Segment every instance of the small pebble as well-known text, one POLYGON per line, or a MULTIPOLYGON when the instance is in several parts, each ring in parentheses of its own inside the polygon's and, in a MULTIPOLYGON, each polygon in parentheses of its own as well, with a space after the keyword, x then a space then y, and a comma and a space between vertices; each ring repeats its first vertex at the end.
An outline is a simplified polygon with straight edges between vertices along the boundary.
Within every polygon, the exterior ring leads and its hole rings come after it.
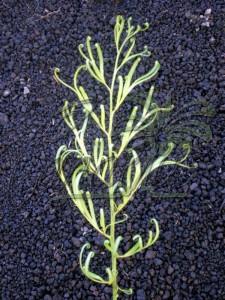
POLYGON ((7 89, 3 92, 3 96, 6 97, 8 97, 10 95, 10 91, 11 90, 7 89))

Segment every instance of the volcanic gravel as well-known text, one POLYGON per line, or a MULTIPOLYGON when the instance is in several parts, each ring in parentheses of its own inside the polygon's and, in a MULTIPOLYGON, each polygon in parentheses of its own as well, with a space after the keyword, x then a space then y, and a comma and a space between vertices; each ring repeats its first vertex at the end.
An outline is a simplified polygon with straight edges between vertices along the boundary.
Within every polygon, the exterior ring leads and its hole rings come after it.
MULTIPOLYGON (((74 101, 74 95, 53 80, 54 67, 59 67, 64 80, 72 80, 74 70, 82 62, 76 47, 89 35, 103 46, 108 76, 114 59, 113 28, 116 15, 132 16, 136 25, 148 21, 151 25, 150 30, 138 36, 137 47, 142 50, 143 45, 148 45, 152 52, 152 58, 147 60, 138 71, 142 73, 149 69, 155 59, 159 60, 162 67, 155 81, 155 100, 161 104, 170 99, 179 108, 193 100, 204 100, 213 107, 215 114, 206 121, 212 130, 212 139, 208 142, 193 138, 190 162, 194 161, 199 164, 199 168, 190 170, 175 169, 163 184, 166 175, 170 174, 172 168, 157 172, 154 178, 154 191, 186 193, 183 197, 168 197, 139 191, 135 199, 126 210, 129 220, 117 228, 124 237, 122 246, 125 250, 131 243, 132 235, 139 233, 145 236, 148 231, 150 218, 154 217, 159 221, 161 232, 158 242, 147 251, 119 263, 120 286, 134 288, 134 294, 129 299, 150 300, 172 299, 177 300, 225 299, 225 89, 225 0, 203 1, 159 0, 151 1, 143 0, 117 1, 59 0, 44 1, 0 0, 1 45, 0 50, 1 73, 0 78, 0 174, 1 178, 0 203, 0 298, 4 300, 41 299, 47 300, 72 299, 111 299, 111 288, 95 284, 84 277, 80 270, 78 258, 81 246, 88 240, 97 251, 91 267, 101 273, 110 261, 102 246, 102 239, 83 220, 66 195, 65 190, 56 174, 54 160, 58 147, 69 142, 73 136, 62 120, 60 111, 65 99, 74 101)), ((89 79, 84 79, 84 87, 90 88, 92 101, 96 103, 107 99, 101 88, 89 79)), ((141 140, 137 140, 135 145, 139 152, 152 148, 141 140)), ((116 126, 119 130, 128 116, 124 109, 116 126)), ((81 112, 76 119, 82 120, 81 112)), ((98 133, 92 131, 90 138, 98 133)), ((149 83, 142 90, 148 90, 149 83)), ((122 295, 121 299, 129 298, 122 295)), ((97 201, 104 202, 104 198, 97 201)), ((119 166, 124 169, 123 163, 119 166)))

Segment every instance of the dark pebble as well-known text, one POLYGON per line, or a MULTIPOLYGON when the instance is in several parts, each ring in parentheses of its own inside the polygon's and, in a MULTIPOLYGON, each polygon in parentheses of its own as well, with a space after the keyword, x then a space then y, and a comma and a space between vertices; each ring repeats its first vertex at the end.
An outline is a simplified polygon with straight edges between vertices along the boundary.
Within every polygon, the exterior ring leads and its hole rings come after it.
POLYGON ((157 254, 158 253, 152 250, 149 250, 146 252, 145 259, 152 259, 156 257, 157 254))
POLYGON ((4 126, 5 125, 7 124, 9 120, 7 115, 4 113, 0 112, 0 124, 4 126))
POLYGON ((198 184, 196 183, 192 183, 190 187, 190 190, 193 191, 198 187, 198 184))
POLYGON ((44 300, 52 300, 52 297, 49 295, 45 295, 43 299, 44 300))
POLYGON ((73 237, 72 238, 72 242, 74 246, 79 248, 81 246, 81 242, 79 238, 73 237))
POLYGON ((138 289, 137 292, 137 300, 146 300, 145 291, 142 289, 138 289))
POLYGON ((11 90, 7 89, 3 92, 3 96, 6 97, 8 97, 10 95, 10 91, 11 90))
POLYGON ((171 275, 174 271, 173 267, 171 266, 169 266, 168 269, 168 274, 171 275))
POLYGON ((154 260, 154 264, 157 266, 159 266, 163 264, 163 261, 161 259, 155 258, 154 260))

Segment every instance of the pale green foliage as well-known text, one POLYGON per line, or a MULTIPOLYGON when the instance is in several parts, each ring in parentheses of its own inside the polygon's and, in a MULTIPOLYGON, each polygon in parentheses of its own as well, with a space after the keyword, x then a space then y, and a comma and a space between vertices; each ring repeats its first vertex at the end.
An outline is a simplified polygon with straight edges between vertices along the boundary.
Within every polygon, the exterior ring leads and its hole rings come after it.
POLYGON ((170 112, 174 106, 163 108, 157 106, 153 99, 154 86, 150 88, 140 116, 137 121, 137 106, 133 107, 125 128, 121 133, 120 145, 117 150, 112 139, 115 114, 135 87, 153 78, 159 70, 160 65, 157 60, 150 71, 133 80, 137 68, 142 59, 151 55, 146 45, 143 51, 134 54, 135 40, 136 36, 139 32, 144 31, 150 26, 146 22, 143 27, 131 25, 131 17, 126 22, 122 16, 117 16, 114 32, 114 38, 117 52, 112 77, 110 84, 106 80, 104 73, 104 60, 102 50, 99 44, 95 44, 96 51, 94 54, 90 36, 86 40, 86 52, 83 44, 79 45, 79 51, 85 62, 75 71, 73 84, 69 85, 59 78, 59 69, 55 69, 54 78, 74 92, 83 106, 84 120, 82 127, 78 129, 75 123, 74 116, 76 109, 76 104, 69 105, 66 100, 63 109, 63 117, 69 128, 73 131, 75 138, 74 149, 69 149, 64 145, 59 148, 56 157, 56 169, 70 196, 75 205, 89 224, 105 237, 104 246, 111 254, 112 259, 110 267, 106 268, 106 279, 90 270, 90 264, 95 252, 90 251, 84 261, 84 251, 90 248, 90 243, 85 244, 82 248, 80 255, 80 266, 84 274, 94 282, 111 285, 113 290, 113 300, 117 299, 120 292, 130 295, 133 290, 120 288, 117 283, 117 260, 129 257, 153 245, 159 237, 159 225, 155 219, 150 220, 155 229, 153 233, 150 229, 147 242, 143 243, 142 237, 138 234, 133 237, 134 244, 126 253, 122 253, 119 249, 122 237, 116 236, 115 225, 127 220, 127 215, 122 219, 118 219, 118 214, 125 208, 148 175, 159 167, 167 165, 175 165, 190 168, 184 163, 191 149, 187 143, 182 146, 185 152, 183 159, 177 161, 168 159, 175 146, 171 141, 164 152, 152 163, 143 170, 137 152, 133 149, 127 149, 134 137, 153 123, 161 112, 170 112), (103 208, 97 213, 93 202, 91 192, 80 189, 80 181, 85 172, 94 174, 105 184, 109 191, 110 215, 110 223, 106 224, 106 214, 103 208), (109 93, 109 114, 106 118, 105 106, 100 104, 100 115, 95 114, 87 92, 83 86, 79 85, 78 80, 81 71, 88 72, 94 79, 105 87, 109 93), (127 168, 126 183, 114 182, 114 165, 124 151, 128 151, 131 156, 130 162, 127 168), (104 135, 95 139, 92 152, 88 152, 86 147, 85 134, 89 118, 91 118, 104 135), (70 154, 74 154, 81 162, 73 172, 71 180, 67 180, 63 168, 66 159, 70 154), (129 62, 131 66, 128 73, 124 78, 120 73, 120 69, 129 62), (117 203, 115 199, 115 192, 121 193, 121 202, 117 203), (119 83, 118 89, 114 89, 116 79, 119 83))

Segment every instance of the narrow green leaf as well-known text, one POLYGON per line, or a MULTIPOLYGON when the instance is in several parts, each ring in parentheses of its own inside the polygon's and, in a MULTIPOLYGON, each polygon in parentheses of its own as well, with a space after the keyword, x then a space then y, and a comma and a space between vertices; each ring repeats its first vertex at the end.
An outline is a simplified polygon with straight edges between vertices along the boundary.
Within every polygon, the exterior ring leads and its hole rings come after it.
POLYGON ((67 150, 67 146, 65 145, 61 145, 63 146, 60 146, 56 154, 55 163, 56 169, 59 174, 62 170, 63 160, 62 161, 63 152, 64 154, 67 150))
POLYGON ((81 97, 80 92, 78 86, 78 77, 80 72, 84 69, 86 69, 86 65, 82 65, 78 67, 74 74, 73 82, 74 86, 74 91, 75 89, 77 96, 78 94, 79 101, 81 97))
POLYGON ((102 284, 106 283, 104 279, 100 276, 95 273, 94 273, 89 270, 90 262, 91 260, 94 256, 95 255, 93 251, 90 251, 86 259, 85 263, 82 270, 87 277, 92 280, 98 283, 102 283, 102 284))
POLYGON ((105 248, 109 251, 112 252, 112 250, 111 245, 109 240, 105 240, 104 243, 105 248))
POLYGON ((147 73, 143 75, 136 80, 134 81, 129 90, 130 91, 136 86, 141 84, 142 83, 151 79, 157 74, 160 68, 160 65, 158 61, 156 61, 153 68, 147 73))
POLYGON ((114 29, 114 33, 115 43, 118 51, 119 47, 119 44, 121 35, 124 27, 125 21, 123 17, 124 16, 119 15, 116 19, 116 23, 114 29))
POLYGON ((151 171, 152 171, 160 166, 165 159, 170 155, 173 150, 175 146, 173 143, 169 143, 168 146, 167 150, 157 159, 156 160, 152 165, 151 167, 151 171))
POLYGON ((113 252, 116 253, 117 253, 117 251, 121 241, 123 240, 122 236, 118 236, 115 241, 114 247, 113 248, 113 252))
POLYGON ((191 149, 191 148, 190 144, 183 144, 182 147, 185 152, 186 150, 186 152, 183 158, 179 161, 180 163, 186 160, 190 153, 191 149))
POLYGON ((134 158, 132 157, 129 164, 127 172, 126 183, 126 191, 130 190, 131 186, 131 176, 133 168, 133 164, 134 158))
POLYGON ((103 208, 100 208, 100 225, 103 230, 103 232, 106 232, 106 229, 105 216, 103 208))
POLYGON ((91 259, 95 256, 93 255, 95 255, 93 251, 90 251, 88 254, 86 259, 85 262, 84 266, 87 272, 89 269, 91 259))
POLYGON ((132 187, 135 188, 138 184, 141 174, 141 163, 137 154, 135 150, 132 149, 132 152, 134 160, 133 163, 134 163, 135 171, 134 177, 132 183, 132 187))
POLYGON ((83 171, 79 171, 83 168, 83 165, 81 165, 77 167, 73 173, 72 178, 72 187, 73 195, 72 199, 76 205, 80 210, 83 215, 88 219, 92 218, 91 217, 84 201, 83 196, 83 191, 79 189, 79 184, 83 171))
POLYGON ((69 109, 69 105, 68 101, 65 101, 62 110, 62 115, 64 120, 69 128, 73 131, 77 138, 77 136, 78 132, 74 121, 74 114, 76 106, 76 104, 74 103, 72 104, 71 109, 69 109))
POLYGON ((130 39, 130 42, 131 44, 125 55, 125 56, 120 66, 120 69, 130 58, 130 56, 134 48, 135 44, 135 39, 130 39))
POLYGON ((152 222, 155 226, 155 231, 156 231, 153 239, 152 236, 152 231, 149 231, 149 239, 147 243, 147 247, 151 246, 152 245, 158 240, 160 231, 159 229, 159 225, 156 219, 153 218, 151 221, 151 224, 152 222))
POLYGON ((86 112, 85 118, 81 129, 80 132, 80 137, 83 142, 84 139, 84 135, 87 127, 88 117, 89 114, 86 112))
POLYGON ((102 177, 105 181, 106 175, 106 174, 108 167, 108 160, 106 160, 103 168, 102 175, 102 177))
POLYGON ((82 261, 83 259, 83 253, 86 248, 90 249, 90 245, 91 244, 87 243, 82 247, 80 254, 79 259, 81 269, 83 272, 87 277, 95 282, 102 284, 107 284, 111 285, 113 278, 112 272, 111 272, 110 268, 106 268, 106 272, 108 275, 108 280, 104 280, 101 276, 97 275, 97 274, 90 271, 90 266, 91 260, 94 256, 96 254, 92 251, 89 252, 86 259, 84 265, 82 261))
POLYGON ((136 117, 137 112, 138 108, 136 105, 134 108, 133 108, 128 121, 126 125, 125 132, 123 134, 123 138, 126 139, 131 133, 133 129, 133 124, 136 117))
POLYGON ((127 61, 128 61, 135 59, 137 57, 149 57, 151 54, 151 52, 149 51, 147 46, 145 46, 143 51, 137 53, 130 56, 127 61))
POLYGON ((62 181, 65 185, 66 185, 67 191, 69 187, 67 183, 63 169, 63 165, 66 158, 72 153, 77 153, 77 151, 72 149, 67 149, 67 147, 66 145, 62 145, 58 150, 56 156, 55 163, 56 169, 58 173, 60 178, 62 181))
POLYGON ((145 118, 146 114, 148 113, 150 105, 151 105, 153 93, 154 91, 154 86, 151 86, 151 87, 148 94, 145 104, 143 109, 142 118, 145 118))
POLYGON ((135 255, 136 253, 141 251, 143 248, 143 244, 142 239, 140 235, 135 235, 133 238, 134 242, 136 239, 137 241, 125 254, 121 255, 118 256, 121 258, 127 258, 127 257, 135 255))
POLYGON ((85 60, 85 61, 89 59, 88 58, 83 51, 84 45, 82 44, 81 43, 78 47, 78 49, 81 55, 85 60))
POLYGON ((101 117, 101 125, 104 130, 106 129, 105 116, 105 108, 103 104, 100 105, 101 117))
POLYGON ((142 27, 139 25, 138 24, 136 30, 132 32, 132 30, 129 36, 131 39, 133 37, 138 33, 142 31, 146 31, 149 27, 149 23, 148 22, 144 23, 144 26, 142 27))
POLYGON ((99 60, 100 72, 103 78, 104 76, 104 60, 101 48, 99 44, 97 43, 96 42, 95 46, 97 50, 98 58, 99 60))
POLYGON ((132 17, 129 17, 127 21, 128 29, 127 33, 129 34, 133 29, 133 26, 131 25, 132 19, 132 17))
POLYGON ((123 98, 128 94, 132 78, 137 67, 141 60, 141 59, 139 56, 134 62, 128 74, 125 78, 125 82, 123 90, 123 98))
POLYGON ((83 267, 82 258, 83 258, 83 254, 85 249, 90 249, 91 246, 90 243, 85 243, 82 247, 80 253, 79 258, 79 262, 81 269, 83 267))
POLYGON ((91 41, 91 37, 89 35, 86 39, 86 44, 90 60, 93 61, 95 60, 92 52, 90 41, 91 41))
POLYGON ((90 192, 88 191, 87 190, 86 195, 88 201, 88 205, 90 213, 90 215, 94 225, 97 227, 98 227, 96 219, 95 210, 94 212, 94 207, 90 192))
POLYGON ((108 275, 108 282, 106 282, 106 284, 111 285, 113 281, 114 277, 113 278, 112 270, 110 268, 106 268, 106 272, 108 275))
POLYGON ((96 138, 94 144, 93 150, 93 154, 94 160, 96 167, 98 166, 98 160, 99 146, 99 138, 96 138))
POLYGON ((104 150, 104 140, 105 139, 101 138, 99 140, 99 149, 97 162, 97 166, 99 167, 103 158, 104 150))
POLYGON ((132 288, 126 289, 119 287, 118 286, 119 291, 120 291, 125 294, 128 295, 132 295, 133 293, 133 292, 132 288))
POLYGON ((87 94, 82 86, 79 86, 80 96, 81 94, 80 100, 83 106, 87 112, 91 112, 92 110, 92 104, 90 102, 87 94))
POLYGON ((93 63, 89 60, 86 61, 87 68, 91 76, 96 79, 96 80, 101 82, 101 80, 97 74, 95 73, 96 69, 96 67, 94 70, 93 63))
MULTIPOLYGON (((155 109, 153 109, 147 113, 144 119, 142 117, 141 119, 137 124, 135 127, 135 130, 137 133, 143 130, 148 127, 152 124, 154 123, 154 122, 157 118, 159 113, 162 112, 167 112, 171 111, 174 107, 172 104, 170 107, 165 108, 157 107, 157 105, 155 109), (147 120, 147 123, 142 126, 140 125, 146 122, 147 120)), ((132 137, 133 138, 134 134, 132 137)))
POLYGON ((120 76, 118 76, 119 86, 117 94, 116 106, 115 111, 119 108, 121 101, 121 100, 123 93, 123 87, 124 81, 123 83, 123 78, 120 74, 120 76))
POLYGON ((61 79, 59 77, 60 70, 59 68, 55 68, 54 71, 54 76, 53 76, 57 83, 60 83, 71 90, 76 93, 76 92, 73 87, 68 84, 61 79))

